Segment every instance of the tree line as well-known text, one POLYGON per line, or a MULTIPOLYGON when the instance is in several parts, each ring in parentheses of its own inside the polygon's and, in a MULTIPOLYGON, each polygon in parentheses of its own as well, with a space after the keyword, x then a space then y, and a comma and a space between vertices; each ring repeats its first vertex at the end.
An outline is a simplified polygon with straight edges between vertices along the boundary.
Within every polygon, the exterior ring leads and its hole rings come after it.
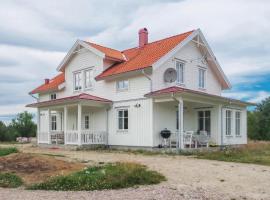
POLYGON ((4 122, 0 121, 0 141, 15 141, 17 137, 35 137, 36 135, 37 126, 36 125, 33 121, 33 119, 34 115, 25 111, 25 112, 20 113, 13 119, 12 120, 10 124, 6 125, 4 122))

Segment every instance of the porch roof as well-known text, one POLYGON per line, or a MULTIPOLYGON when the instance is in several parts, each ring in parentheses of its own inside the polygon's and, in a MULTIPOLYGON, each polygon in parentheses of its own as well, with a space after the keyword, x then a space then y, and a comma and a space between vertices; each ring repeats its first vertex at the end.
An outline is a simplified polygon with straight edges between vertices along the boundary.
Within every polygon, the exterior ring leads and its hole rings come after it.
POLYGON ((158 90, 145 94, 146 97, 152 97, 165 96, 169 94, 175 94, 179 93, 186 94, 190 94, 207 97, 214 98, 217 100, 230 102, 239 104, 243 104, 247 106, 252 106, 256 105, 256 104, 235 99, 224 97, 216 95, 210 94, 203 92, 189 89, 177 86, 174 86, 166 88, 159 90, 158 90))
POLYGON ((81 93, 81 94, 73 96, 66 97, 52 100, 40 102, 35 103, 26 105, 26 107, 39 107, 52 105, 56 105, 65 103, 69 103, 83 101, 83 100, 87 101, 91 101, 105 103, 112 103, 112 101, 107 99, 91 95, 85 93, 81 93))

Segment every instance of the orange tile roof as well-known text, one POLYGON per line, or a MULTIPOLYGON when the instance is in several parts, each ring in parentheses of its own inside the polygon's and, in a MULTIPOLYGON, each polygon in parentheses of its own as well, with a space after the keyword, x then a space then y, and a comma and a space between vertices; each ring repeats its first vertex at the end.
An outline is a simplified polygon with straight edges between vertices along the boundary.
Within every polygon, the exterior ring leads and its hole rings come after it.
POLYGON ((128 49, 121 52, 125 55, 127 61, 114 65, 106 70, 95 78, 98 80, 99 79, 118 74, 127 72, 141 69, 149 67, 163 56, 166 54, 186 38, 194 31, 190 31, 185 33, 184 33, 167 38, 150 43, 149 43, 144 46, 140 48, 136 47, 137 48, 128 49))
POLYGON ((62 73, 58 75, 51 79, 50 80, 48 84, 45 84, 45 83, 38 87, 32 91, 31 90, 30 94, 41 93, 47 91, 51 91, 58 90, 58 86, 63 83, 65 82, 65 77, 64 73, 62 73))
POLYGON ((111 48, 106 47, 93 43, 87 41, 83 41, 90 45, 94 48, 99 50, 100 51, 104 53, 107 58, 116 60, 121 61, 125 61, 125 58, 121 51, 116 50, 111 48))

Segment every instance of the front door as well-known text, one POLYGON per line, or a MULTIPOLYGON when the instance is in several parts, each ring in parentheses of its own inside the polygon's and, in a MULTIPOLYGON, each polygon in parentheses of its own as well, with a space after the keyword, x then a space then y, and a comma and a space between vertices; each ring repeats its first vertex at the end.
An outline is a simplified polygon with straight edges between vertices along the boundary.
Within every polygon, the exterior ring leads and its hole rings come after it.
POLYGON ((211 111, 209 110, 204 110, 202 111, 198 111, 198 131, 206 131, 208 136, 210 136, 211 130, 211 111))

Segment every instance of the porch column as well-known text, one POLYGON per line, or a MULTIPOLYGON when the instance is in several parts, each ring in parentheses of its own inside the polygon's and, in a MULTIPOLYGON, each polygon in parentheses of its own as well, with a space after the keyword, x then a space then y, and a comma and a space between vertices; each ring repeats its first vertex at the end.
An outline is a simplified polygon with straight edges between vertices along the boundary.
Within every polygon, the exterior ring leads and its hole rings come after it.
POLYGON ((52 110, 48 109, 48 144, 51 144, 51 111, 52 110))
POLYGON ((77 117, 78 121, 77 123, 78 137, 78 145, 81 145, 82 144, 81 137, 81 119, 82 107, 80 103, 78 105, 78 119, 77 117))
POLYGON ((37 139, 37 143, 39 144, 40 136, 39 138, 40 130, 40 108, 37 108, 37 131, 36 135, 37 139))
POLYGON ((185 147, 184 148, 184 143, 183 138, 184 140, 183 134, 184 130, 183 129, 183 123, 184 125, 183 120, 183 102, 182 98, 179 98, 178 109, 178 121, 179 119, 178 124, 179 124, 178 137, 178 148, 180 149, 184 149, 185 147))
POLYGON ((68 110, 66 104, 64 107, 64 144, 66 144, 67 138, 67 122, 68 110))

